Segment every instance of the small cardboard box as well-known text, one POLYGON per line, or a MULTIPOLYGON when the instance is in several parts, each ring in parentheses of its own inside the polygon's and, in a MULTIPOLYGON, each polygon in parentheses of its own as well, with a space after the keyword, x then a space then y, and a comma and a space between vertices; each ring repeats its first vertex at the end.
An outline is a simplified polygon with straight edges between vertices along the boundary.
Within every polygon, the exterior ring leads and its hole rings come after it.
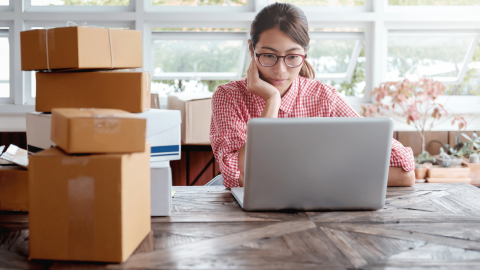
POLYGON ((151 216, 167 216, 171 215, 172 207, 172 178, 171 169, 168 161, 163 162, 156 162, 151 164, 151 216))
POLYGON ((142 31, 134 30, 113 29, 94 27, 61 27, 63 28, 44 29, 24 31, 20 33, 21 47, 21 62, 22 70, 26 71, 33 70, 53 70, 68 69, 72 70, 89 69, 119 69, 142 68, 142 31))
POLYGON ((29 178, 29 259, 119 262, 123 262, 130 256, 151 230, 150 205, 150 179, 149 146, 147 141, 146 151, 142 153, 120 154, 68 155, 57 147, 42 151, 30 157, 29 178))
POLYGON ((27 148, 28 152, 32 154, 49 148, 55 146, 55 143, 50 139, 51 129, 51 114, 47 113, 34 112, 32 113, 26 113, 26 128, 27 144, 27 148))
POLYGON ((52 109, 51 139, 59 147, 67 153, 72 154, 91 153, 117 153, 144 152, 146 136, 146 119, 142 118, 137 115, 122 110, 110 109, 85 109, 63 108, 52 109))
POLYGON ((151 109, 145 112, 137 114, 140 117, 147 119, 147 128, 146 139, 151 143, 151 162, 155 162, 173 160, 179 160, 181 157, 181 143, 180 138, 181 132, 180 128, 181 122, 181 116, 179 110, 171 110, 151 109))
POLYGON ((0 165, 0 211, 28 211, 28 171, 20 166, 12 165, 0 165))
POLYGON ((147 72, 133 72, 106 71, 102 72, 67 72, 63 73, 45 72, 36 72, 37 87, 36 92, 36 111, 41 112, 50 112, 54 108, 94 108, 117 109, 135 113, 143 112, 149 109, 150 105, 150 74, 147 72))
POLYGON ((210 144, 209 136, 212 110, 211 107, 211 98, 213 94, 208 92, 204 93, 182 93, 176 93, 168 95, 168 102, 167 106, 169 110, 181 110, 182 124, 181 128, 182 134, 182 142, 188 144, 210 144))

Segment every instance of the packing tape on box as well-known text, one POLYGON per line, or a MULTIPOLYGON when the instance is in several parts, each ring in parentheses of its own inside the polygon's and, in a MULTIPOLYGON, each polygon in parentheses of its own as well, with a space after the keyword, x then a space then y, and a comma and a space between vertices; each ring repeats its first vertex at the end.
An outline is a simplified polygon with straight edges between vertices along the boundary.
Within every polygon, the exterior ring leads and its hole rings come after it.
POLYGON ((93 129, 94 133, 111 134, 116 134, 120 133, 121 129, 121 121, 119 117, 117 115, 113 114, 95 114, 96 109, 94 108, 82 108, 79 110, 85 111, 90 114, 93 119, 94 123, 93 124, 93 129))
MULTIPOLYGON (((45 35, 46 51, 47 71, 51 72, 49 61, 49 34, 48 29, 47 27, 45 35)), ((114 69, 113 45, 112 43, 111 32, 110 28, 105 28, 108 30, 109 40, 111 59, 111 69, 114 69)), ((87 26, 86 24, 88 23, 82 23, 81 25, 77 25, 75 22, 69 21, 67 23, 67 27, 87 27, 100 28, 104 28, 105 27, 92 26, 94 25, 87 26)), ((52 38, 54 41, 54 36, 53 32, 51 32, 52 36, 51 40, 52 38)))
POLYGON ((76 177, 78 178, 68 180, 68 252, 69 258, 75 259, 92 258, 94 257, 94 206, 95 184, 95 180, 93 177, 83 176, 76 177))

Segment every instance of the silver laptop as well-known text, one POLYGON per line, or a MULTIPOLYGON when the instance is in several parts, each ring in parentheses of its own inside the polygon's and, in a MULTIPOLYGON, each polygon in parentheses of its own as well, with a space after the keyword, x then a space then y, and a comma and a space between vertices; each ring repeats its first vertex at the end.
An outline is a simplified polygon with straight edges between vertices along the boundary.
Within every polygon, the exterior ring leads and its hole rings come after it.
POLYGON ((297 210, 371 210, 383 208, 385 202, 393 129, 393 121, 389 118, 284 118, 280 119, 264 118, 251 119, 247 125, 247 133, 244 187, 231 189, 232 193, 244 210, 251 211, 292 209, 297 210))

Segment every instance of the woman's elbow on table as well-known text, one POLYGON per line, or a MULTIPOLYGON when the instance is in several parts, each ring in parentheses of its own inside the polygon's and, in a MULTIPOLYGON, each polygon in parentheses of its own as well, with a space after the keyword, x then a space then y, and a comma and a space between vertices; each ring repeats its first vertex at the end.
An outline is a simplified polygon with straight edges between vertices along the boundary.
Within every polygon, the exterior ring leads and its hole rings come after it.
POLYGON ((388 181, 388 186, 404 186, 409 187, 414 185, 415 183, 415 175, 414 171, 410 171, 408 172, 399 167, 391 167, 389 168, 388 181))

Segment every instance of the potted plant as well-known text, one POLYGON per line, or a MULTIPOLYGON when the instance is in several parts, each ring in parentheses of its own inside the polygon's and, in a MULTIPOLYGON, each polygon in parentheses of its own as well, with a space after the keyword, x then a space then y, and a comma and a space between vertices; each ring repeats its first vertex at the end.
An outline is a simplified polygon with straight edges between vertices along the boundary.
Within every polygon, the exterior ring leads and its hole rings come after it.
MULTIPOLYGON (((432 166, 424 164, 435 162, 434 158, 425 150, 425 132, 430 131, 435 126, 447 120, 448 113, 444 106, 438 102, 437 98, 445 93, 446 87, 443 83, 427 78, 422 78, 417 81, 411 81, 407 79, 396 82, 389 82, 381 83, 371 94, 375 97, 372 105, 362 106, 363 111, 362 115, 367 117, 381 115, 389 116, 398 121, 404 121, 409 125, 413 125, 421 138, 422 153, 416 157, 416 166, 418 170, 417 179, 421 179, 426 166, 432 166)), ((459 130, 466 128, 466 121, 462 116, 457 116, 453 119, 452 124, 458 123, 459 130)))

